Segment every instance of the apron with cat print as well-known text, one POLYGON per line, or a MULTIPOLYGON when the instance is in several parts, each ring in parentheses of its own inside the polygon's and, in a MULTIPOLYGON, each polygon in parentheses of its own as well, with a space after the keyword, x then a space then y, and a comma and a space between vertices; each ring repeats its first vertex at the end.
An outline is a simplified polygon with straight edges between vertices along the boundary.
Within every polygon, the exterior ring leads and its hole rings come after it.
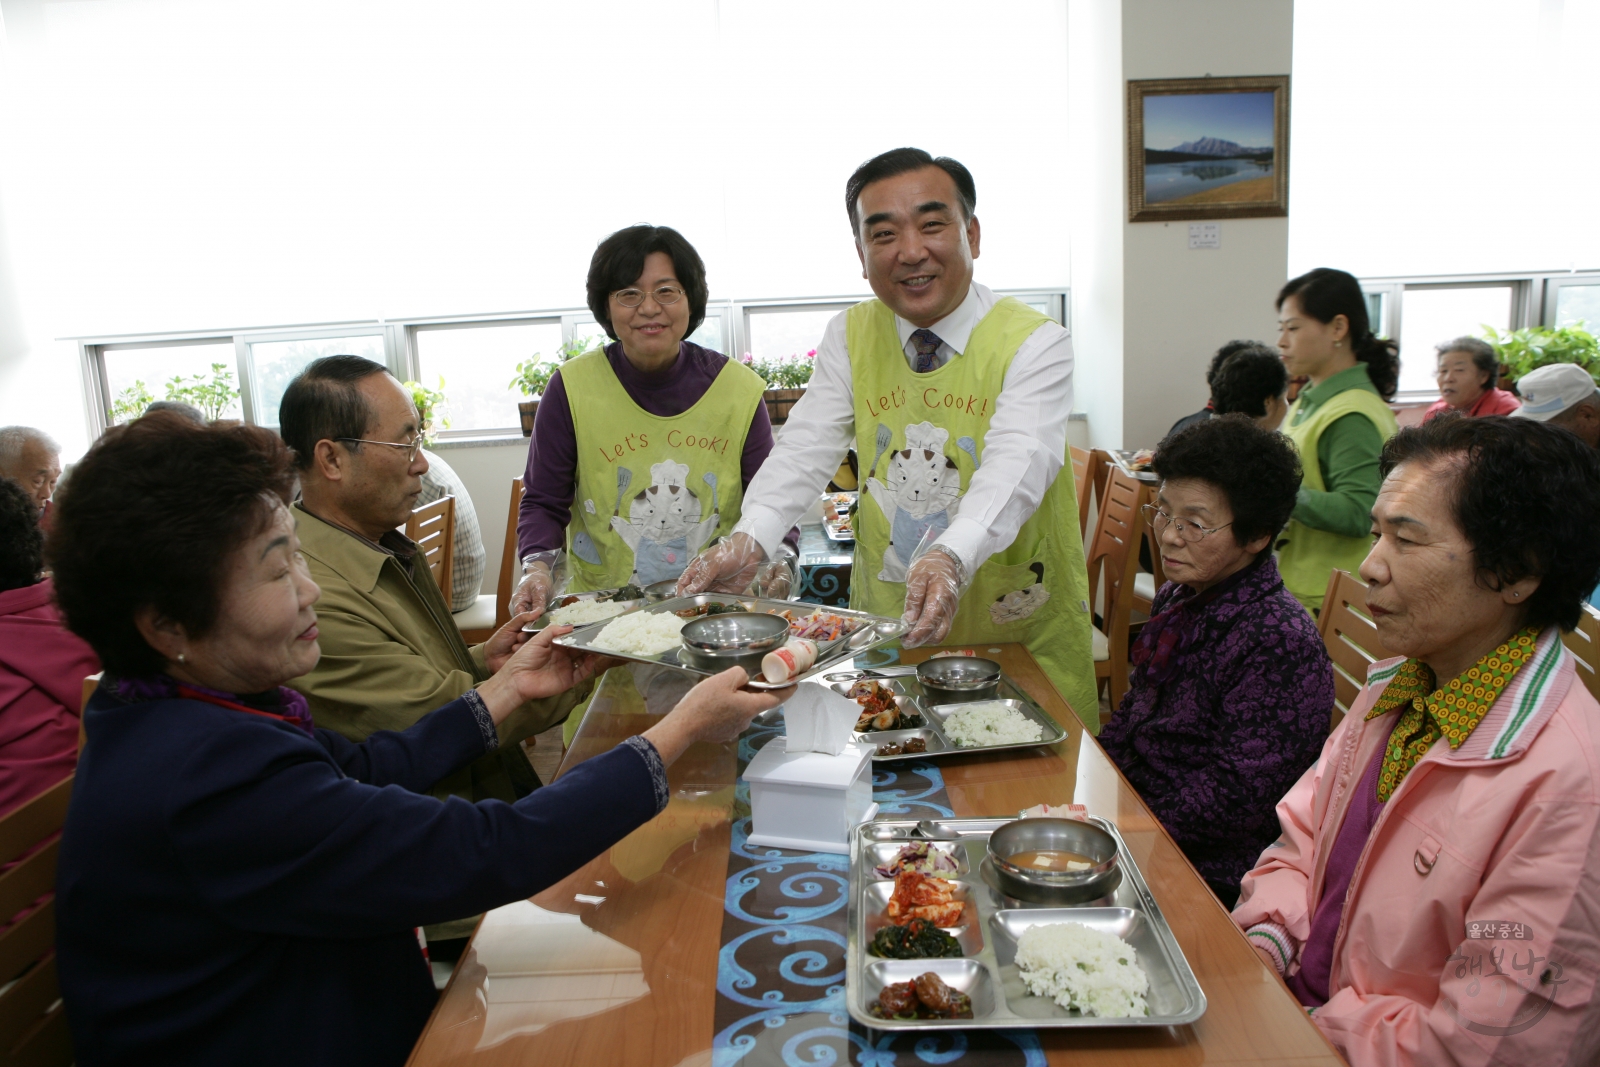
MULTIPOLYGON (((924 534, 939 535, 959 512, 961 496, 981 464, 983 443, 1009 366, 1022 342, 1049 319, 1013 298, 1000 300, 973 329, 965 352, 934 371, 918 374, 907 364, 891 310, 878 300, 865 301, 847 313, 847 343, 852 367, 857 456, 866 465, 856 520, 857 545, 851 584, 851 607, 893 617, 903 613, 906 569, 924 534)), ((944 643, 978 648, 993 642, 1022 642, 1091 731, 1098 732, 1098 706, 1087 599, 1087 579, 1071 468, 1064 463, 1061 472, 1011 544, 979 564, 944 643)))
POLYGON ((561 368, 574 428, 578 457, 577 485, 567 537, 572 591, 617 587, 631 582, 640 586, 677 578, 699 550, 729 532, 738 518, 742 495, 741 461, 745 440, 764 388, 762 380, 744 365, 730 359, 698 403, 675 417, 651 415, 632 401, 612 370, 603 350, 597 349, 566 362, 561 368))

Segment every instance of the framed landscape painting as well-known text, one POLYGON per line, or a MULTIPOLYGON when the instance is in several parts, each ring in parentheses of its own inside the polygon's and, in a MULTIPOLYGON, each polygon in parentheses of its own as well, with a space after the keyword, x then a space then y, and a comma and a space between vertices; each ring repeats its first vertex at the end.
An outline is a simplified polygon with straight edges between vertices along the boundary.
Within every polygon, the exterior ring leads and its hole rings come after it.
POLYGON ((1289 76, 1146 80, 1128 81, 1129 221, 1168 221, 1287 216, 1289 76))

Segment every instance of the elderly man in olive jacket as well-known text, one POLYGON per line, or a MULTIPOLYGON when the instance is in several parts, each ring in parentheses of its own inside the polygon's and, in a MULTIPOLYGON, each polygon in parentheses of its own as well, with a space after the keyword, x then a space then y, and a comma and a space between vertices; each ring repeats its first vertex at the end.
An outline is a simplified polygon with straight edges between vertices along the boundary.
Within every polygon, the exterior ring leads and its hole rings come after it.
MULTIPOLYGON (((519 615, 483 644, 468 648, 417 546, 394 529, 406 521, 421 489, 421 474, 427 470, 416 410, 406 390, 381 365, 358 356, 340 355, 316 360, 288 386, 280 408, 281 434, 296 454, 302 497, 293 509, 300 546, 322 595, 316 606, 322 657, 314 670, 291 683, 308 697, 315 722, 358 742, 378 730, 401 730, 487 679, 526 638, 519 615)), ((588 684, 557 697, 530 702, 500 725, 501 748, 438 782, 434 795, 514 801, 540 784, 519 742, 563 720, 588 692, 588 684)))

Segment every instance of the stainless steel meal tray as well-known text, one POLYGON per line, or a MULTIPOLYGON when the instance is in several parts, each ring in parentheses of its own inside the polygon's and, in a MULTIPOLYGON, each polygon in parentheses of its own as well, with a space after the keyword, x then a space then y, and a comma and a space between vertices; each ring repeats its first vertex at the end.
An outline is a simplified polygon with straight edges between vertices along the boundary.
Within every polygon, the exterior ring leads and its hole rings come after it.
POLYGON ((760 612, 790 610, 798 617, 818 611, 860 620, 862 625, 850 635, 828 643, 818 643, 818 660, 809 670, 780 685, 756 677, 749 683, 751 688, 762 689, 780 688, 826 671, 853 657, 899 638, 908 629, 901 620, 851 610, 791 601, 708 593, 674 598, 637 607, 612 618, 580 627, 555 640, 556 644, 601 655, 664 666, 707 677, 719 671, 692 663, 679 655, 682 645, 652 656, 618 652, 594 647, 591 640, 608 624, 618 618, 642 612, 653 613, 671 612, 712 603, 760 612))
POLYGON ((1002 896, 981 875, 989 834, 1010 819, 942 819, 928 829, 956 839, 930 839, 933 848, 951 850, 957 862, 956 897, 966 904, 961 926, 946 929, 964 949, 962 958, 903 960, 882 959, 866 951, 874 932, 886 922, 883 911, 891 883, 878 877, 873 867, 890 859, 906 843, 924 838, 917 821, 878 820, 858 825, 851 837, 847 947, 846 1000, 851 1017, 866 1027, 882 1030, 922 1030, 1032 1028, 1092 1029, 1171 1026, 1192 1023, 1206 1011, 1206 998, 1116 826, 1105 819, 1089 820, 1115 837, 1123 879, 1110 898, 1079 907, 1036 906, 1002 896), (1133 947, 1150 983, 1145 997, 1151 1014, 1132 1018, 1104 1018, 1074 1014, 1056 1005, 1053 1000, 1028 994, 1014 962, 1018 937, 1029 925, 1071 921, 1120 936, 1133 947), (972 998, 974 1018, 957 1020, 874 1019, 867 1009, 886 983, 906 981, 931 970, 972 998))
POLYGON ((868 731, 854 733, 855 740, 885 744, 916 736, 923 737, 927 744, 926 752, 873 757, 875 761, 888 762, 979 752, 984 753, 1056 744, 1067 735, 1060 724, 1007 677, 1002 675, 997 693, 984 699, 1004 701, 1044 729, 1040 740, 1000 745, 961 747, 950 740, 944 730, 944 721, 963 705, 949 703, 942 695, 936 703, 931 701, 915 676, 881 677, 870 671, 841 671, 825 674, 822 680, 843 695, 857 679, 870 678, 913 700, 923 719, 922 727, 890 731, 868 731))

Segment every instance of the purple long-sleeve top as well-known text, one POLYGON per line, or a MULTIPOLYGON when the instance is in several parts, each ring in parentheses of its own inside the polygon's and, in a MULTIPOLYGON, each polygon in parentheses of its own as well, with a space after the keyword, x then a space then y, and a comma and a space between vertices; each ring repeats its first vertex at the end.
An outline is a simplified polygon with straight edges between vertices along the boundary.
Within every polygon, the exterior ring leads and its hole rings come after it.
MULTIPOLYGON (((539 406, 529 446, 518 525, 519 558, 563 547, 577 483, 577 444, 571 413, 562 376, 557 370, 549 382, 539 406)), ((645 411, 660 417, 678 416, 698 402, 722 371, 728 357, 686 341, 681 343, 679 356, 670 367, 658 372, 640 372, 624 355, 619 341, 605 346, 606 359, 630 398, 645 411)), ((773 436, 765 404, 758 404, 746 436, 741 458, 741 479, 746 488, 772 448, 773 436)))
POLYGON ((1171 652, 1162 668, 1150 657, 1130 669, 1130 686, 1113 718, 1097 739, 1208 883, 1235 888, 1264 848, 1280 836, 1275 804, 1315 761, 1329 732, 1334 696, 1332 665, 1313 620, 1286 589, 1269 554, 1204 594, 1170 581, 1157 592, 1152 609, 1153 624, 1165 613, 1171 652))

